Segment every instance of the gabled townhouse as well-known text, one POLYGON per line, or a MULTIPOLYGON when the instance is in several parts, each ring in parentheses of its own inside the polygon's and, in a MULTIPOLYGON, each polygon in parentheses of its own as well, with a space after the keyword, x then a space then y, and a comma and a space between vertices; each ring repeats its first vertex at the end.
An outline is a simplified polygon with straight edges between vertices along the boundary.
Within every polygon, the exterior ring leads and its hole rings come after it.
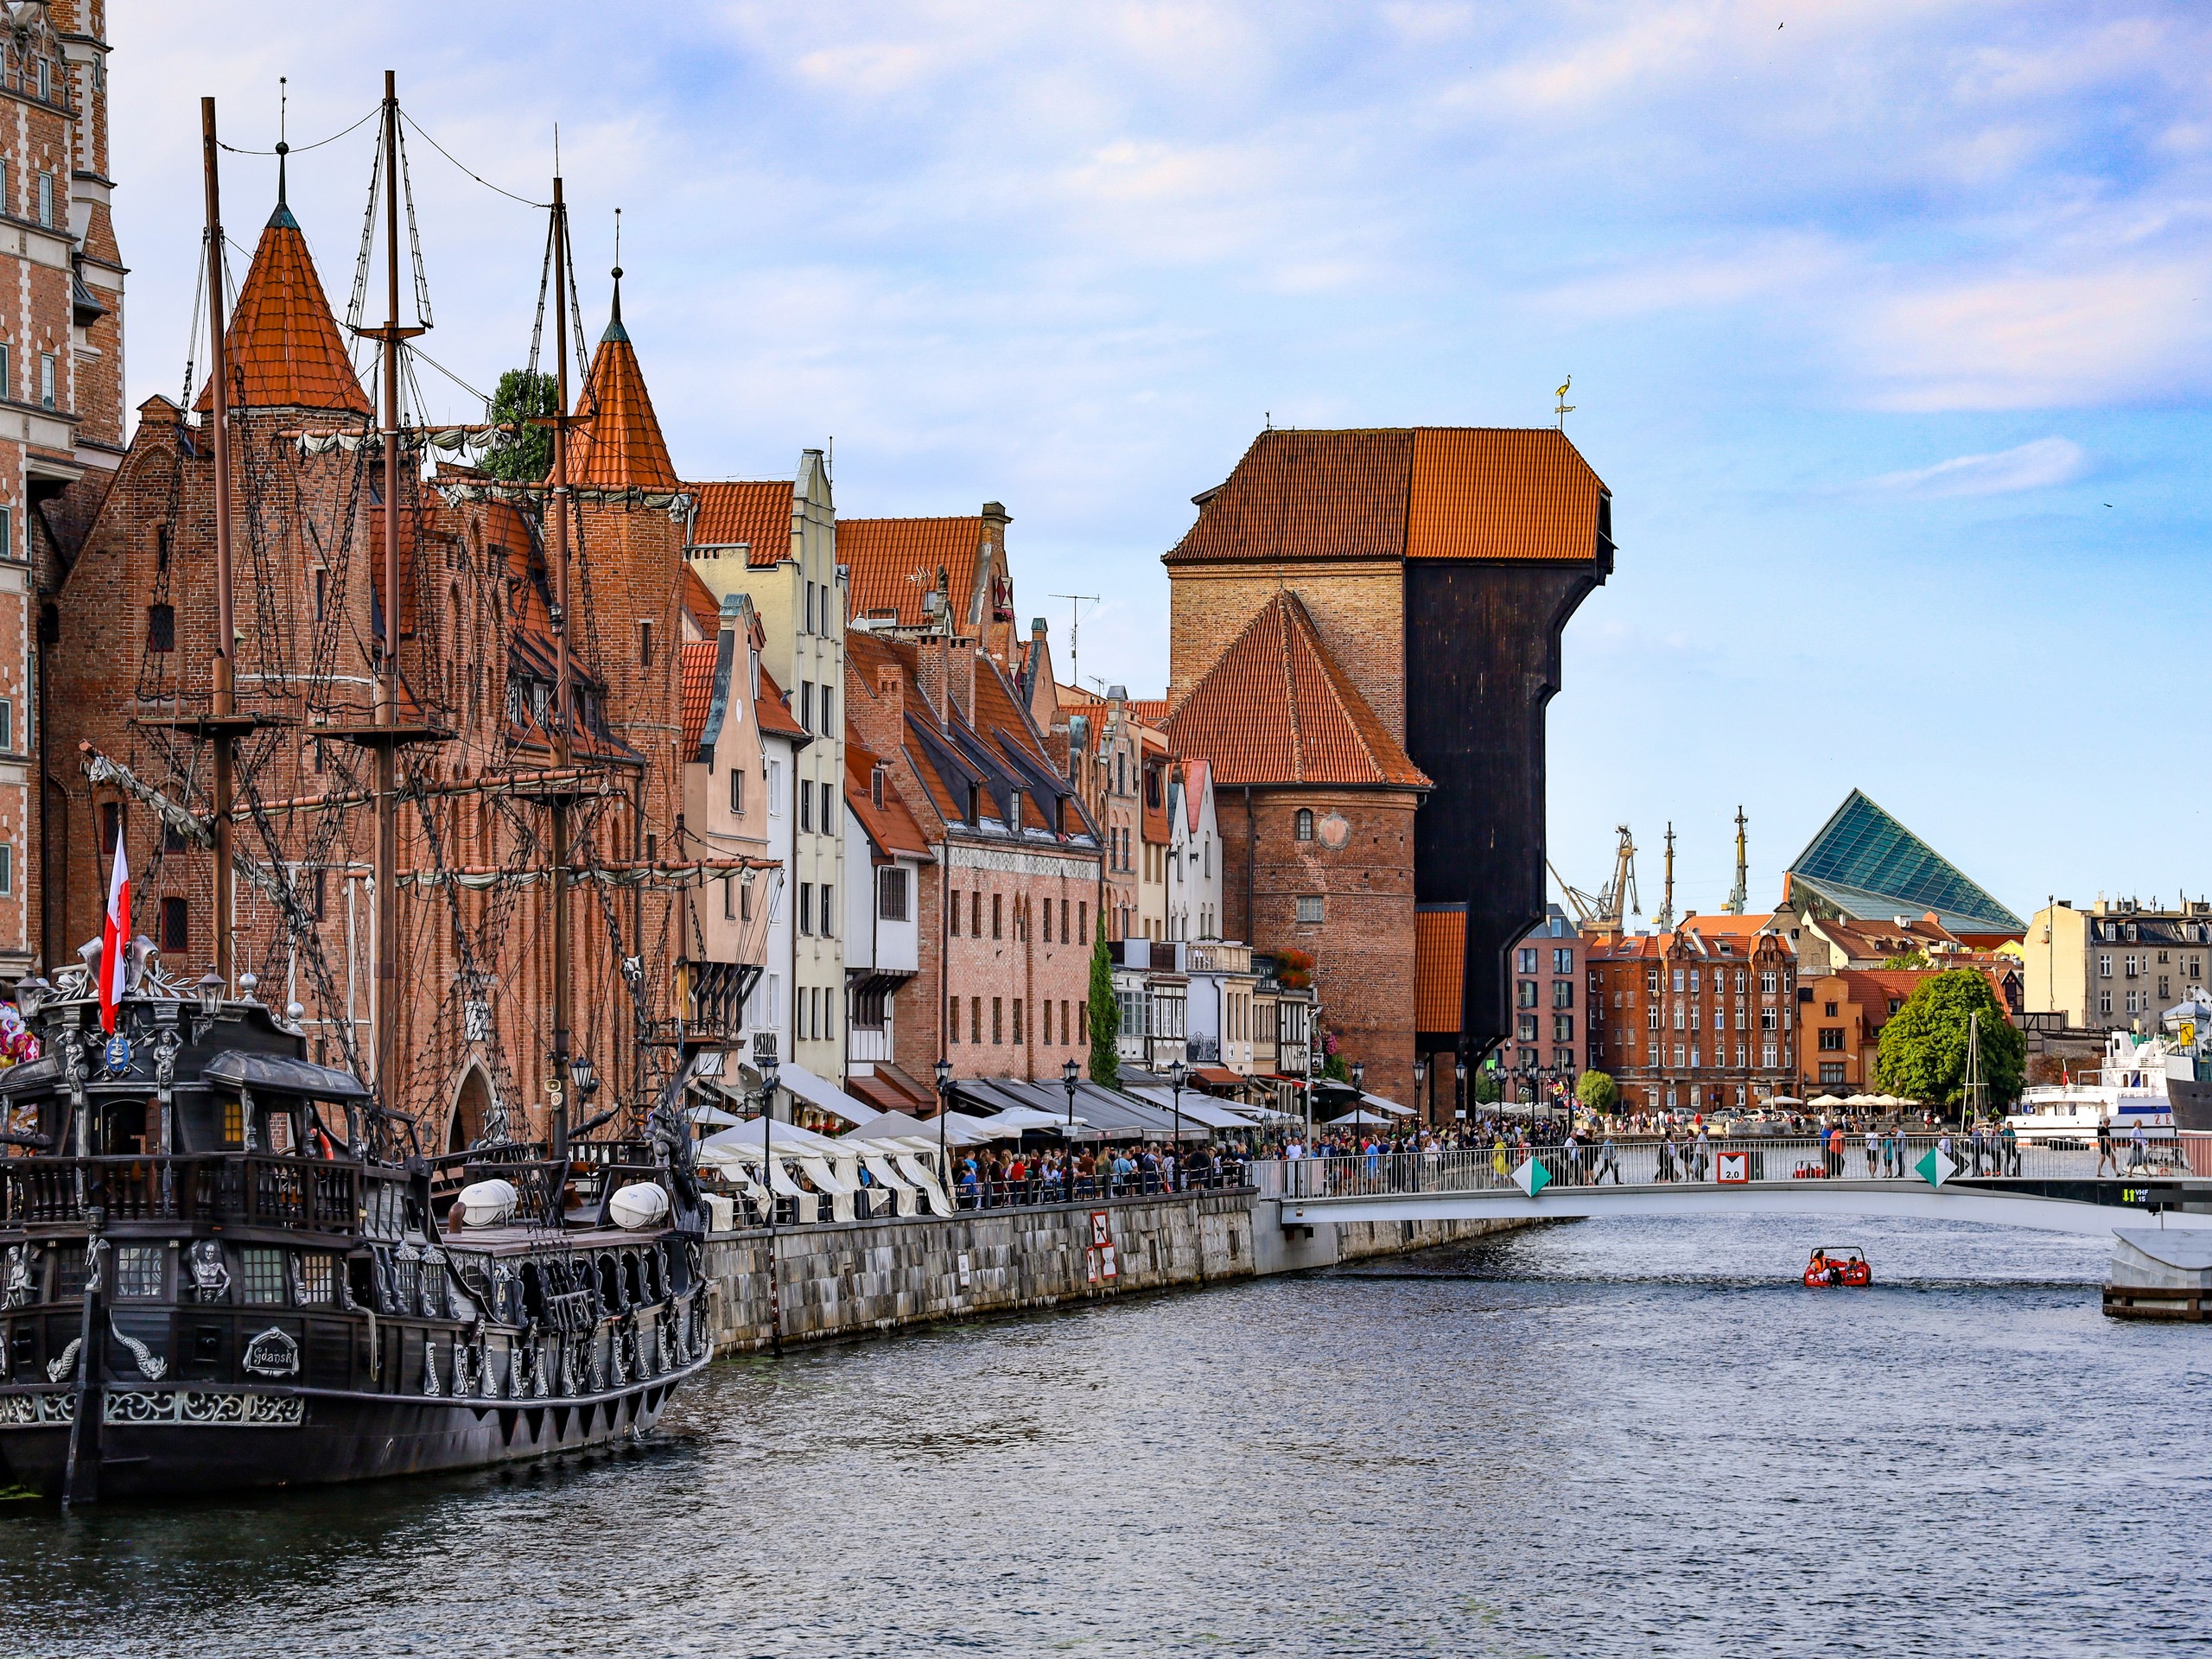
MULTIPOLYGON (((770 822, 766 741, 760 727, 764 631, 746 595, 734 594, 718 607, 715 635, 683 644, 682 680, 685 779, 677 857, 774 859, 778 868, 726 878, 688 893, 677 962, 686 1033, 752 1058, 745 1018, 771 963, 773 938, 786 872, 770 822)), ((702 619, 695 594, 686 600, 687 632, 702 619)), ((791 739, 786 732, 773 741, 787 750, 791 739)))
POLYGON ((1058 1079, 1064 1062, 1087 1058, 1089 938, 1101 889, 1101 850, 1093 823, 1050 756, 1018 689, 996 661, 974 644, 856 630, 847 637, 847 709, 855 735, 884 766, 885 784, 911 810, 931 860, 915 862, 918 919, 914 978, 899 992, 887 1044, 898 1077, 925 1080, 942 1057, 957 1076, 1058 1079))
POLYGON ((1199 757, 1173 761, 1168 779, 1169 843, 1166 893, 1167 938, 1184 940, 1209 940, 1220 938, 1223 868, 1211 764, 1199 757))
POLYGON ((836 1084, 843 1078, 845 975, 842 954, 844 727, 842 711, 846 593, 831 485, 822 450, 804 449, 793 480, 708 482, 684 486, 697 502, 684 555, 690 569, 718 601, 745 594, 762 625, 764 681, 776 685, 785 717, 785 752, 767 756, 772 770, 779 759, 788 768, 770 790, 771 810, 789 812, 782 830, 789 838, 784 912, 788 919, 790 948, 780 970, 772 962, 764 980, 782 982, 771 1002, 789 1008, 780 1059, 836 1084))
POLYGON ((849 728, 846 739, 845 960, 848 979, 846 1021, 848 1090, 885 1110, 909 1110, 929 1095, 927 1081, 896 1071, 897 1030, 902 1018, 928 1023, 934 1013, 934 1001, 902 996, 920 969, 923 868, 936 862, 928 841, 899 785, 893 766, 849 728))

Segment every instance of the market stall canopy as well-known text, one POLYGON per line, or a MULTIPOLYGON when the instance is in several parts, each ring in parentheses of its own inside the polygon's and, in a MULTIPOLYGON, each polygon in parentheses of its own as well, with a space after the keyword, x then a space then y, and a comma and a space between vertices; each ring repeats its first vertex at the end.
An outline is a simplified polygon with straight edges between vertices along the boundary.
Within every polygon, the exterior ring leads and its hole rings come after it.
POLYGON ((1338 1117, 1325 1121, 1326 1127, 1337 1127, 1347 1125, 1384 1125, 1392 1122, 1391 1119, 1361 1109, 1355 1109, 1338 1117))
POLYGON ((880 1116, 878 1109, 857 1099, 795 1062, 784 1062, 778 1071, 778 1084, 810 1106, 855 1126, 880 1116))
MULTIPOLYGON (((1192 1121, 1212 1128, 1237 1132, 1249 1131, 1253 1123, 1226 1103, 1187 1089, 1182 1093, 1179 1109, 1186 1130, 1192 1121)), ((1154 1085, 1140 1085, 1124 1091, 1170 1111, 1172 1117, 1177 1109, 1173 1090, 1154 1085)))

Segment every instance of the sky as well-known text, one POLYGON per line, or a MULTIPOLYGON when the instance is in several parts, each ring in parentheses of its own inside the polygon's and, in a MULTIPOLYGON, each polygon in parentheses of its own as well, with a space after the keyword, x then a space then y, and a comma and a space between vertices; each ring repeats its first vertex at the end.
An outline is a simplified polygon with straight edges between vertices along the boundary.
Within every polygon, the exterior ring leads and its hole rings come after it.
MULTIPOLYGON (((1071 593, 1083 593, 1081 675, 1158 696, 1166 678, 1165 552, 1264 425, 1547 424, 1571 374, 1566 429, 1613 493, 1618 568, 1571 623, 1549 724, 1549 840, 1561 874, 1593 890, 1610 871, 1616 824, 1633 827, 1646 914, 1657 908, 1663 829, 1677 831, 1677 909, 1719 907, 1732 880, 1734 811, 1746 811, 1755 903, 1853 786, 1864 790, 2020 913, 2059 898, 2202 893, 2212 771, 2202 765, 2212 331, 2212 12, 2196 5, 1880 1, 1332 4, 606 3, 109 0, 116 219, 125 260, 131 401, 182 388, 200 219, 198 98, 215 94, 227 143, 266 150, 289 90, 289 196, 342 311, 361 232, 374 124, 309 149, 373 110, 385 67, 397 71, 433 318, 423 389, 433 416, 458 418, 528 350, 543 243, 545 199, 557 130, 589 331, 603 320, 620 207, 624 311, 678 468, 690 479, 789 475, 803 447, 830 446, 842 515, 956 513, 1003 501, 1020 610, 1049 618, 1064 674, 1071 593)), ((273 160, 233 154, 223 175, 227 230, 245 250, 275 194, 273 160)))

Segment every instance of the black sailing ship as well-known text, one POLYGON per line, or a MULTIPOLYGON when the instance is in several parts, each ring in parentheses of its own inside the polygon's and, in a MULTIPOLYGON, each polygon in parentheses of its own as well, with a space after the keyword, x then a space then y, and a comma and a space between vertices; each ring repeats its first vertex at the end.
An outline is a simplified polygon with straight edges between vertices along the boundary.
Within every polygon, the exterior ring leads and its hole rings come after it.
MULTIPOLYGON (((190 985, 168 975, 149 940, 130 944, 110 1022, 99 996, 102 944, 84 946, 84 965, 22 982, 16 998, 41 1057, 0 1074, 0 1478, 67 1503, 343 1481, 493 1465, 642 1434, 713 1351, 702 1258, 706 1217, 683 1117, 683 1067, 650 1098, 573 1124, 556 1084, 543 1141, 512 1140, 501 1121, 467 1150, 426 1157, 415 1120, 356 1073, 310 1059, 298 1004, 275 1010, 233 962, 231 928, 218 920, 214 967, 190 985), (629 1139, 600 1134, 625 1115, 641 1121, 629 1139)), ((206 709, 156 723, 213 749, 212 811, 201 818, 98 755, 92 767, 212 853, 217 917, 232 916, 234 873, 257 880, 305 952, 315 940, 289 879, 234 850, 238 741, 267 721, 239 709, 235 690, 222 307, 210 301, 218 635, 206 709)), ((552 1074, 590 1098, 588 1062, 570 1055, 569 817, 581 798, 568 740, 574 707, 567 634, 560 632, 550 766, 528 795, 552 821, 552 1074)), ((315 731, 360 746, 375 761, 378 982, 395 980, 397 756, 442 734, 408 715, 394 651, 377 651, 373 719, 315 731)), ((402 441, 397 356, 410 329, 397 322, 398 105, 387 74, 379 168, 386 182, 389 321, 359 334, 383 341, 383 476, 396 480, 402 441)), ((549 256, 560 363, 548 501, 560 630, 568 614, 567 224, 556 178, 549 256)), ((219 294, 221 246, 213 100, 202 100, 208 184, 208 295, 219 294)), ((391 1008, 377 1019, 374 1082, 400 1076, 391 1008)), ((397 512, 384 513, 385 594, 397 594, 397 512)))
POLYGON ((411 1120, 385 1110, 351 1073, 309 1062, 302 1034, 251 995, 229 996, 212 974, 192 988, 172 984, 143 949, 110 1036, 87 969, 18 995, 46 1052, 5 1077, 13 1156, 0 1167, 0 1478, 65 1500, 162 1497, 471 1467, 600 1443, 652 1428, 677 1385, 711 1354, 702 1273, 702 1208, 672 1103, 655 1112, 647 1141, 573 1141, 562 1159, 525 1142, 432 1160, 419 1155, 411 1120), (456 1178, 472 1203, 442 1203, 456 1178))

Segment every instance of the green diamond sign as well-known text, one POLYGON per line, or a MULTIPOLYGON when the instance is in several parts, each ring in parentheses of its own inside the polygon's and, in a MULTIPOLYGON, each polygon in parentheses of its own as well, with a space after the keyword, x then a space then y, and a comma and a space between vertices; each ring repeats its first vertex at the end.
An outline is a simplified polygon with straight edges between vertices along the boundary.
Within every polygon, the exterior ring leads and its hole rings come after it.
POLYGON ((1553 1179, 1551 1173, 1539 1160, 1530 1158, 1512 1172, 1512 1179, 1532 1200, 1553 1179))
POLYGON ((1929 1183, 1931 1186, 1938 1189, 1956 1173, 1958 1166, 1938 1147, 1932 1147, 1914 1166, 1916 1172, 1929 1183))

